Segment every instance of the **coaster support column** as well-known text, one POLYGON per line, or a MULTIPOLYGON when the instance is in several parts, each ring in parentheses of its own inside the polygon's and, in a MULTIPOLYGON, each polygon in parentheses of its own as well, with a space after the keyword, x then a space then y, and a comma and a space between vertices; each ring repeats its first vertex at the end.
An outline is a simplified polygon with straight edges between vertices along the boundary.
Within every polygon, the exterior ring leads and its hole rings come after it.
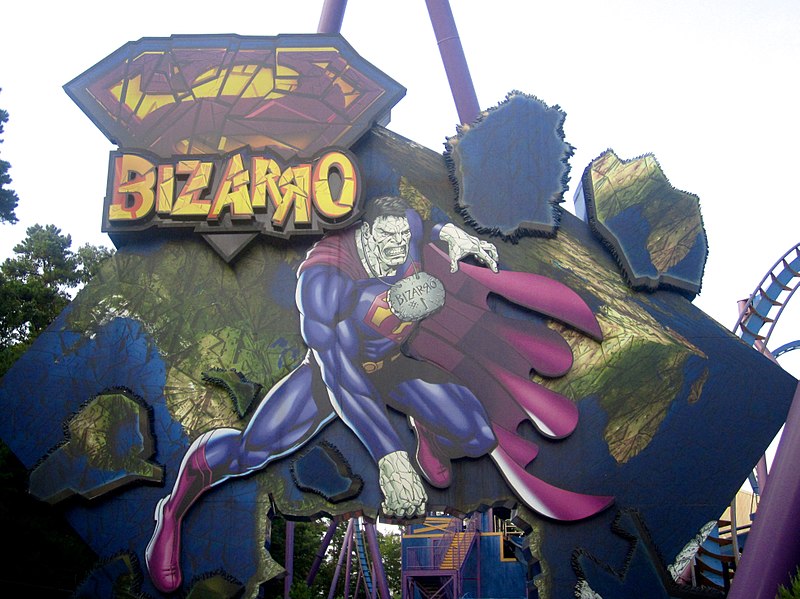
POLYGON ((426 0, 427 7, 458 114, 461 124, 468 124, 474 122, 480 114, 480 109, 467 63, 460 40, 450 5, 448 0, 426 0))

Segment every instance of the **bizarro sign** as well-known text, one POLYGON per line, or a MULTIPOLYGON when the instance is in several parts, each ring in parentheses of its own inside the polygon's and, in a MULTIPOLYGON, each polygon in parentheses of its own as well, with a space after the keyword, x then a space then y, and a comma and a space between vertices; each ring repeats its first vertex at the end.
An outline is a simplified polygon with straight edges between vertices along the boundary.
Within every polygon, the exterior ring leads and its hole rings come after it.
POLYGON ((108 192, 104 212, 105 230, 112 233, 134 223, 148 222, 152 226, 168 226, 199 219, 218 224, 226 212, 236 222, 254 223, 257 212, 266 214, 260 229, 262 233, 287 236, 291 232, 318 232, 324 228, 337 228, 350 223, 359 213, 361 192, 357 166, 351 156, 340 150, 329 150, 309 163, 297 164, 283 168, 276 159, 267 155, 245 156, 238 152, 220 161, 195 155, 166 162, 129 152, 112 152, 108 192))
POLYGON ((344 520, 354 517, 409 524, 437 510, 466 514, 491 508, 511 509, 528 536, 520 558, 540 597, 559 599, 590 591, 605 597, 668 597, 676 588, 673 559, 707 522, 718 517, 782 423, 797 382, 694 307, 708 251, 697 197, 673 189, 652 156, 623 161, 609 150, 586 167, 576 197, 577 217, 561 209, 572 149, 563 137, 563 112, 517 92, 449 139, 444 156, 398 136, 381 126, 403 89, 356 54, 339 36, 176 36, 130 43, 67 85, 68 93, 120 149, 112 152, 103 221, 119 251, 0 382, 0 402, 13 417, 0 421, 0 436, 29 469, 31 494, 56 505, 101 559, 83 586, 84 596, 110 596, 125 584, 129 593, 163 597, 178 592, 255 597, 283 571, 271 556, 271 518, 344 520), (713 469, 696 469, 698 446, 713 469), (745 423, 734 452, 726 440, 745 423))
POLYGON ((290 36, 255 38, 235 36, 175 36, 166 41, 149 37, 128 44, 65 86, 67 92, 110 139, 127 150, 112 153, 102 227, 118 245, 130 240, 130 233, 150 228, 189 228, 203 235, 225 260, 230 261, 258 234, 286 237, 313 234, 351 225, 360 215, 362 190, 356 164, 346 150, 376 121, 382 119, 405 92, 401 86, 361 59, 341 38, 290 36))

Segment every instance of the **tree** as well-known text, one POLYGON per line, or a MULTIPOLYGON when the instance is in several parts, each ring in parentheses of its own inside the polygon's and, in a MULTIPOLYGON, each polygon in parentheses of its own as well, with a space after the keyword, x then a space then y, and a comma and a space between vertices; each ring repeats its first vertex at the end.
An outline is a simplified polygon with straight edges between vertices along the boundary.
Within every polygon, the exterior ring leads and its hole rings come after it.
MULTIPOLYGON (((0 223, 8 222, 13 224, 18 221, 15 212, 18 202, 18 196, 13 190, 6 187, 13 181, 8 173, 11 165, 6 161, 0 159, 0 223)), ((6 110, 0 108, 0 136, 4 130, 4 124, 8 121, 9 115, 6 110)), ((0 139, 1 144, 3 139, 0 139)))
POLYGON ((779 588, 776 599, 796 599, 800 598, 800 567, 798 567, 791 579, 788 588, 782 584, 779 588))
POLYGON ((97 562, 98 557, 70 526, 59 507, 35 499, 28 492, 28 470, 0 440, 0 527, 9 546, 13 547, 0 562, 0 577, 4 596, 13 597, 35 596, 45 594, 49 599, 74 598, 74 591, 97 562))
POLYGON ((4 373, 32 342, 69 303, 71 295, 78 286, 88 281, 97 271, 102 261, 114 252, 106 248, 86 244, 73 253, 70 249, 72 242, 70 235, 62 235, 61 231, 53 225, 42 226, 38 224, 28 228, 26 238, 14 247, 15 257, 6 259, 0 266, 0 376, 4 373))
MULTIPOLYGON (((14 248, 15 257, 6 259, 0 266, 0 377, 4 374, 41 331, 45 329, 67 304, 74 289, 96 273, 102 260, 111 255, 111 250, 86 244, 75 253, 70 250, 71 238, 52 225, 44 226, 36 225, 27 229, 27 237, 14 248)), ((34 499, 27 493, 28 471, 5 444, 0 441, 0 526, 6 535, 15 542, 15 551, 1 564, 0 573, 4 590, 21 596, 34 588, 47 589, 49 597, 68 597, 98 558, 71 528, 57 508, 34 499)))
MULTIPOLYGON (((0 527, 15 546, 3 561, 0 575, 5 593, 17 596, 29 595, 32 590, 46 591, 49 597, 69 597, 76 586, 96 561, 97 557, 69 526, 62 514, 53 506, 36 500, 27 493, 28 471, 5 444, 0 440, 0 527)), ((101 261, 113 253, 106 248, 84 245, 74 255, 70 250, 71 238, 52 225, 45 227, 37 225, 27 230, 27 238, 13 249, 17 257, 7 259, 0 267, 0 378, 35 338, 67 304, 72 291, 96 272, 101 261)), ((17 223, 18 194, 7 187, 11 182, 8 162, 0 159, 0 223, 17 223)), ((8 112, 0 108, 0 135, 8 118, 8 112)))
POLYGON ((390 592, 393 597, 401 597, 402 573, 401 562, 402 544, 399 529, 378 534, 378 543, 390 592))
MULTIPOLYGON (((306 522, 296 522, 294 534, 293 573, 294 582, 290 594, 293 599, 322 596, 322 589, 327 594, 331 578, 325 575, 327 569, 323 566, 314 583, 313 589, 309 589, 306 583, 306 579, 317 554, 323 537, 330 523, 326 519, 306 522)), ((279 516, 272 518, 272 524, 269 551, 273 559, 282 565, 285 563, 285 520, 279 516)), ((278 597, 283 596, 284 580, 269 580, 263 587, 264 595, 268 597, 278 597)))

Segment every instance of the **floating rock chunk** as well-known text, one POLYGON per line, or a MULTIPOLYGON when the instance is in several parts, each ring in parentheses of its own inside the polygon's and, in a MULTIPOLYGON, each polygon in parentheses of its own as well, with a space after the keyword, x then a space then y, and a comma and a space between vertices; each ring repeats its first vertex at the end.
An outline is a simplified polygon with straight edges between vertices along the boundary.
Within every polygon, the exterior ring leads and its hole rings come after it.
POLYGON ((249 380, 241 373, 233 369, 228 370, 215 368, 202 373, 203 380, 221 387, 227 391, 239 416, 243 417, 250 407, 255 399, 260 395, 263 388, 261 384, 249 380))
POLYGON ((357 497, 363 487, 363 479, 353 472, 350 465, 339 450, 329 443, 321 443, 314 446, 292 462, 292 476, 296 485, 302 490, 318 494, 330 501, 336 503, 357 497))
POLYGON ((563 123, 566 115, 558 106, 550 107, 536 98, 519 92, 513 92, 495 108, 483 113, 476 124, 460 128, 456 136, 449 139, 446 155, 450 163, 452 177, 458 188, 458 206, 464 216, 479 232, 499 235, 509 240, 525 235, 554 236, 560 217, 560 204, 567 187, 569 169, 568 160, 575 149, 564 140, 563 123))
POLYGON ((611 149, 592 161, 584 172, 581 185, 576 198, 576 211, 589 222, 592 231, 611 249, 631 287, 637 290, 674 289, 692 298, 700 291, 708 248, 697 196, 675 189, 668 181, 655 157, 649 154, 629 161, 621 161, 611 149))
POLYGON ((153 442, 146 408, 124 390, 102 393, 88 403, 68 424, 68 440, 43 460, 30 474, 30 491, 35 497, 52 503, 56 503, 74 494, 79 494, 87 498, 97 497, 124 484, 134 481, 153 481, 160 482, 163 478, 163 468, 146 460, 153 455, 153 442))

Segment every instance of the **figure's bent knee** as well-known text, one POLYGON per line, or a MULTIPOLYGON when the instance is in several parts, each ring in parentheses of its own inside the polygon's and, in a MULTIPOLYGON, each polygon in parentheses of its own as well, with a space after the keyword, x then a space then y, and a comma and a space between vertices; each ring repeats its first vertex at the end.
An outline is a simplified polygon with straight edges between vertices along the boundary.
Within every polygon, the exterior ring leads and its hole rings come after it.
POLYGON ((213 471, 219 476, 234 476, 243 475, 263 468, 282 453, 283 443, 280 435, 274 434, 265 436, 256 429, 249 428, 244 431, 230 428, 216 429, 207 443, 206 458, 213 471))
POLYGON ((474 429, 474 434, 464 445, 465 452, 468 457, 479 457, 488 453, 496 446, 496 439, 488 423, 479 426, 474 429))
POLYGON ((230 428, 221 428, 213 431, 207 442, 205 453, 206 460, 217 478, 244 474, 249 471, 247 453, 245 449, 245 435, 241 430, 230 428))

